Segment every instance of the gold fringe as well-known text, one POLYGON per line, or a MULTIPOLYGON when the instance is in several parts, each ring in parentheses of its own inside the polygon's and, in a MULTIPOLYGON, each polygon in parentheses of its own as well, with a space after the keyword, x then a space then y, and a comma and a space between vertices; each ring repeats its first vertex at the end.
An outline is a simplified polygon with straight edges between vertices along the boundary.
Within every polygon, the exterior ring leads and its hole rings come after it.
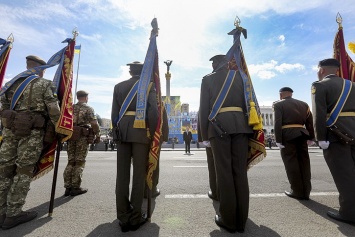
POLYGON ((59 142, 64 142, 70 139, 72 135, 73 131, 69 130, 65 128, 63 128, 56 126, 56 130, 55 128, 56 133, 58 133, 66 135, 67 136, 63 138, 62 141, 59 142))
POLYGON ((133 128, 146 128, 145 120, 135 120, 134 123, 133 128))
POLYGON ((260 155, 253 160, 253 161, 248 164, 247 169, 248 170, 260 162, 264 159, 265 155, 263 157, 263 154, 260 154, 260 155))
POLYGON ((255 125, 259 123, 259 121, 256 109, 255 108, 255 103, 252 101, 250 101, 250 108, 249 121, 249 125, 251 126, 255 125))
POLYGON ((53 163, 52 165, 48 167, 44 170, 37 174, 36 176, 32 177, 32 181, 34 181, 42 177, 46 174, 50 172, 53 168, 53 163))
POLYGON ((349 42, 348 45, 349 50, 353 53, 355 54, 355 42, 349 42))

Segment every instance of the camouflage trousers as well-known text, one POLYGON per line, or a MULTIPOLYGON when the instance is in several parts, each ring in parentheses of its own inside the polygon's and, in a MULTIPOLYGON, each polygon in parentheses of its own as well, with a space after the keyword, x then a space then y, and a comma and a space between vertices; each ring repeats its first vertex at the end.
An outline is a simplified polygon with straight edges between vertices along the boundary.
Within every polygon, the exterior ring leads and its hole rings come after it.
POLYGON ((43 131, 39 130, 32 130, 30 135, 26 137, 18 137, 14 135, 10 129, 4 128, 3 131, 3 143, 0 149, 0 215, 5 214, 9 217, 17 215, 21 212, 27 195, 30 188, 30 184, 32 180, 33 172, 35 165, 39 158, 43 147, 43 131))
POLYGON ((85 166, 86 158, 88 152, 89 144, 87 143, 87 139, 86 137, 82 137, 78 139, 80 140, 74 141, 68 141, 68 146, 67 150, 68 158, 68 163, 65 169, 63 174, 64 180, 64 187, 67 188, 79 188, 81 184, 82 180, 83 171, 85 166))

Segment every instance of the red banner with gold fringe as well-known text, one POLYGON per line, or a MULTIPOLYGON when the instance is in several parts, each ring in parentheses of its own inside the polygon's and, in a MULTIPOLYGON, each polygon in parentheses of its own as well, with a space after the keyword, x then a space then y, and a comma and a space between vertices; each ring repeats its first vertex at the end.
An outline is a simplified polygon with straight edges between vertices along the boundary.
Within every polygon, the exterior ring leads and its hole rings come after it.
MULTIPOLYGON (((72 92, 73 66, 74 50, 75 44, 75 40, 69 40, 68 45, 63 55, 63 63, 61 63, 57 71, 60 72, 58 85, 57 92, 58 99, 60 104, 61 112, 60 118, 55 126, 55 129, 57 133, 65 134, 67 136, 61 141, 63 142, 67 140, 71 137, 73 130, 73 101, 72 92)), ((35 171, 33 179, 34 180, 41 177, 50 171, 53 167, 55 153, 58 140, 54 139, 52 143, 45 144, 40 158, 36 165, 35 171)))
POLYGON ((333 47, 334 53, 334 58, 336 58, 340 63, 341 64, 339 72, 338 71, 339 76, 345 79, 351 80, 353 83, 355 79, 355 64, 351 58, 346 51, 345 45, 344 43, 343 28, 340 24, 338 31, 335 36, 333 47))

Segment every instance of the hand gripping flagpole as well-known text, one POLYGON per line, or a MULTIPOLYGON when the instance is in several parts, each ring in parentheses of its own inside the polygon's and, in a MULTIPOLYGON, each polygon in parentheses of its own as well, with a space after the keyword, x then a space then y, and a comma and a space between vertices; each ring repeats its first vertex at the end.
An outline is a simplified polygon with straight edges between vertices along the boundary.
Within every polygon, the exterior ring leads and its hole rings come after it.
MULTIPOLYGON (((54 205, 54 201, 56 186, 58 172, 58 168, 59 164, 60 153, 62 149, 62 143, 61 138, 57 138, 58 140, 57 142, 56 155, 54 167, 53 180, 52 184, 51 195, 50 199, 48 216, 51 217, 53 213, 54 205)), ((72 31, 73 37, 72 41, 75 41, 79 33, 78 32, 75 27, 75 29, 72 31)), ((62 101, 63 104, 66 101, 62 101)), ((67 47, 69 47, 69 43, 67 47)), ((65 57, 65 55, 62 56, 65 57)))

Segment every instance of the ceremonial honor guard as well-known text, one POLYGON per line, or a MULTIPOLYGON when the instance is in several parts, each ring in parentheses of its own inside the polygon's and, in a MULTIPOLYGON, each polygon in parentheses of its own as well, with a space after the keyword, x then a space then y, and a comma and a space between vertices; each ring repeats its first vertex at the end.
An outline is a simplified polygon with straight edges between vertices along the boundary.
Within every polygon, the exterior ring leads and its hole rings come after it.
POLYGON ((136 230, 147 221, 141 210, 143 201, 148 158, 151 140, 156 127, 156 123, 158 118, 157 102, 155 90, 153 85, 148 89, 146 114, 138 117, 145 117, 148 125, 147 128, 134 128, 136 114, 137 96, 135 94, 143 67, 142 63, 136 61, 131 63, 127 64, 130 68, 131 78, 116 85, 114 89, 112 107, 111 118, 113 122, 113 129, 117 142, 117 168, 116 191, 116 202, 117 216, 122 232, 132 231, 136 230), (129 190, 131 161, 133 165, 133 175, 131 196, 129 190))
POLYGON ((276 143, 276 145, 280 148, 281 156, 285 166, 287 176, 291 187, 291 191, 285 191, 285 194, 290 197, 303 200, 309 200, 309 196, 311 191, 311 174, 310 161, 308 151, 308 145, 313 144, 314 134, 312 113, 310 111, 308 104, 302 101, 292 98, 293 90, 288 87, 284 87, 279 90, 280 96, 280 100, 273 104, 274 114, 274 128, 276 143))
POLYGON ((1 98, 1 120, 3 128, 3 143, 0 149, 0 226, 4 229, 8 229, 36 218, 38 212, 34 211, 23 212, 22 208, 25 203, 32 179, 35 166, 40 157, 43 147, 44 132, 46 124, 49 120, 55 125, 60 118, 60 111, 57 98, 54 93, 55 89, 52 82, 43 78, 44 70, 41 66, 46 65, 46 62, 37 56, 31 55, 26 57, 27 69, 32 69, 21 73, 17 79, 15 78, 5 85, 0 92, 1 98), (36 75, 31 73, 36 71, 36 75))
POLYGON ((336 75, 340 65, 339 61, 333 58, 329 58, 319 62, 318 69, 318 81, 312 84, 312 106, 314 118, 315 136, 321 149, 323 149, 323 155, 333 177, 336 186, 339 192, 339 202, 340 206, 339 211, 327 211, 328 216, 336 220, 355 225, 355 146, 354 142, 355 134, 355 92, 354 83, 336 75))
POLYGON ((199 119, 202 139, 206 146, 210 142, 215 162, 219 192, 220 208, 219 206, 220 216, 216 215, 215 220, 217 225, 231 232, 244 232, 246 221, 248 216, 249 202, 249 190, 247 174, 248 142, 248 138, 253 132, 252 128, 248 125, 248 117, 244 114, 247 109, 244 94, 244 86, 242 78, 238 72, 228 70, 228 65, 225 60, 221 61, 222 66, 218 67, 213 73, 203 78, 201 86, 199 119), (219 111, 213 117, 211 111, 219 111), (224 93, 220 91, 228 91, 224 93))

